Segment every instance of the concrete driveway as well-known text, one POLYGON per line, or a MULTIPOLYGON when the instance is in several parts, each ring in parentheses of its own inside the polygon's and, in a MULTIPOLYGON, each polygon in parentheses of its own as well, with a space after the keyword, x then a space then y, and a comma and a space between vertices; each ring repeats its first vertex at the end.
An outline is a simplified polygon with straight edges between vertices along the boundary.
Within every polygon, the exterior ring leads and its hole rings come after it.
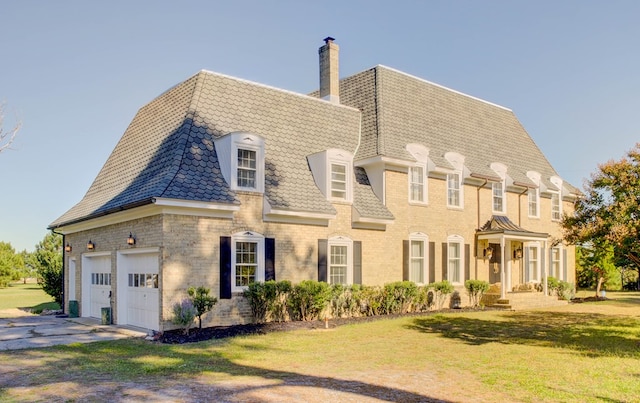
POLYGON ((97 319, 89 318, 58 318, 54 316, 25 315, 6 318, 0 318, 0 350, 10 350, 45 347, 62 344, 85 343, 108 340, 114 340, 135 337, 143 338, 147 336, 146 332, 141 329, 111 325, 101 325, 97 319))

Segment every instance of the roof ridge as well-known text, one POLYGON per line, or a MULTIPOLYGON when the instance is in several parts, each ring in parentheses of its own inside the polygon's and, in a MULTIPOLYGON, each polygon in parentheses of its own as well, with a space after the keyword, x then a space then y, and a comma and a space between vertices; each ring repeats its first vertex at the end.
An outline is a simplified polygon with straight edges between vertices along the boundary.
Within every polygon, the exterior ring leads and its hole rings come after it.
POLYGON ((371 69, 377 69, 379 68, 388 70, 411 78, 440 88, 466 97, 471 99, 485 103, 489 105, 494 106, 507 111, 513 112, 512 109, 491 102, 468 94, 458 91, 430 81, 422 78, 382 64, 378 64, 371 69))

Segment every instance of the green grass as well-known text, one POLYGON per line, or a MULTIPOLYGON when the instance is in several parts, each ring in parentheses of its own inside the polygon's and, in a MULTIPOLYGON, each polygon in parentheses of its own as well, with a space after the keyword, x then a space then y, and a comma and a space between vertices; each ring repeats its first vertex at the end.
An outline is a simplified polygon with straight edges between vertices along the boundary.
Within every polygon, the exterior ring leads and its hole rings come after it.
MULTIPOLYGON (((68 395, 69 399, 79 399, 108 380, 116 385, 155 385, 160 388, 198 380, 197 385, 207 388, 226 382, 251 381, 322 385, 330 388, 380 391, 407 400, 422 396, 418 384, 410 395, 402 381, 424 374, 444 385, 439 397, 459 401, 554 401, 577 402, 602 401, 635 401, 640 394, 640 293, 619 293, 611 301, 577 304, 546 311, 538 310, 519 312, 489 311, 439 314, 370 322, 327 330, 308 330, 211 341, 186 345, 160 345, 138 340, 78 344, 28 351, 0 352, 0 361, 8 369, 6 381, 0 380, 0 400, 17 400, 26 387, 30 398, 47 400, 44 390, 55 390, 55 382, 82 385, 80 395, 68 395), (390 376, 394 382, 385 381, 390 376)), ((64 397, 67 389, 54 392, 64 397)))
MULTIPOLYGON (((42 290, 41 286, 34 282, 27 282, 27 285, 20 282, 11 283, 9 287, 4 288, 0 288, 0 310, 10 309, 14 308, 21 309, 30 309, 34 312, 42 312, 43 309, 59 309, 59 305, 54 302, 52 297, 48 295, 42 290)), ((0 312, 0 317, 2 317, 2 312, 0 312)))

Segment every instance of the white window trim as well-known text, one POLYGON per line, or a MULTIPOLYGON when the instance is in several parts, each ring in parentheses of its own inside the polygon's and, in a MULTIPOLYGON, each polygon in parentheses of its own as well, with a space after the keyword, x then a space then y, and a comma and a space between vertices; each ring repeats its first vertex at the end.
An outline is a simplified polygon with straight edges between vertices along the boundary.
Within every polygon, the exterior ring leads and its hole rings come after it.
POLYGON ((265 171, 265 141, 261 136, 250 133, 242 132, 233 132, 215 140, 216 150, 222 174, 231 189, 237 191, 242 191, 264 193, 265 171), (239 148, 256 152, 256 187, 242 187, 237 185, 238 175, 238 163, 237 158, 239 148))
MULTIPOLYGON (((327 187, 328 191, 327 194, 330 200, 338 202, 347 202, 351 200, 351 194, 350 190, 352 187, 352 181, 349 179, 352 175, 352 171, 348 163, 343 161, 337 160, 330 160, 328 164, 328 176, 327 174, 328 182, 327 187), (345 174, 345 178, 344 182, 345 186, 344 193, 344 198, 338 197, 333 196, 334 189, 333 186, 334 181, 333 178, 333 166, 340 166, 344 167, 345 174)), ((336 190, 342 192, 342 190, 338 189, 336 190)))
POLYGON ((238 286, 236 283, 236 244, 239 242, 252 242, 257 243, 257 265, 255 277, 255 282, 261 282, 265 281, 265 262, 264 258, 265 252, 265 237, 260 234, 248 231, 237 233, 232 235, 231 254, 231 284, 232 292, 241 292, 247 289, 247 286, 238 286))
POLYGON ((562 217, 562 202, 560 192, 551 191, 551 197, 550 201, 551 205, 551 220, 554 221, 561 221, 562 217), (557 203, 558 209, 557 209, 558 216, 556 219, 554 212, 555 214, 554 207, 554 197, 557 197, 557 203))
POLYGON ((339 236, 329 238, 327 242, 327 282, 332 285, 331 280, 331 246, 347 246, 347 266, 346 281, 346 285, 353 285, 353 240, 346 237, 339 236))
POLYGON ((338 149, 329 149, 324 151, 307 156, 307 159, 316 185, 329 202, 333 202, 350 204, 353 200, 354 172, 353 167, 353 155, 346 151, 338 149), (336 198, 332 197, 331 186, 332 182, 331 173, 331 168, 333 164, 341 165, 345 166, 346 194, 346 198, 336 198))
POLYGON ((423 233, 418 232, 416 233, 411 233, 409 236, 409 274, 410 280, 418 284, 426 284, 430 283, 428 266, 429 258, 429 239, 427 235, 423 233), (412 254, 412 250, 411 245, 413 241, 418 241, 423 243, 422 271, 423 282, 418 282, 412 279, 411 278, 411 264, 414 257, 412 254))
POLYGON ((409 204, 424 205, 428 204, 428 183, 427 164, 423 163, 416 163, 415 165, 408 168, 408 194, 409 204), (412 180, 412 170, 417 168, 422 170, 422 183, 418 184, 422 186, 422 199, 413 199, 412 186, 415 184, 412 180))
POLYGON ((492 211, 495 213, 501 213, 505 214, 507 210, 506 201, 507 201, 506 192, 506 184, 504 179, 499 182, 492 182, 491 192, 492 196, 492 211), (497 184, 501 185, 501 192, 500 196, 502 203, 502 209, 498 210, 496 207, 495 198, 497 197, 495 193, 496 189, 495 188, 497 184))
POLYGON ((447 207, 451 209, 457 209, 462 210, 464 207, 464 191, 463 184, 462 171, 452 172, 447 174, 446 181, 446 193, 447 207), (449 198, 449 193, 450 189, 449 184, 450 180, 450 175, 458 175, 458 204, 451 204, 449 198))
POLYGON ((527 205, 528 217, 531 218, 539 218, 540 216, 540 192, 539 188, 529 188, 527 194, 527 205), (535 215, 531 215, 531 205, 530 192, 534 191, 535 202, 536 208, 535 215))
POLYGON ((452 235, 447 238, 447 277, 448 281, 455 285, 464 284, 465 280, 464 275, 464 264, 465 260, 464 251, 464 238, 458 235, 452 235), (452 273, 450 269, 451 256, 449 252, 450 250, 450 245, 455 243, 459 245, 459 262, 458 266, 460 281, 454 281, 452 273))
POLYGON ((539 242, 533 242, 531 243, 527 243, 523 246, 528 249, 526 267, 527 272, 528 276, 530 282, 541 282, 542 274, 542 263, 541 258, 542 248, 539 242), (537 277, 534 277, 531 269, 532 253, 532 248, 536 248, 535 259, 537 271, 537 277))

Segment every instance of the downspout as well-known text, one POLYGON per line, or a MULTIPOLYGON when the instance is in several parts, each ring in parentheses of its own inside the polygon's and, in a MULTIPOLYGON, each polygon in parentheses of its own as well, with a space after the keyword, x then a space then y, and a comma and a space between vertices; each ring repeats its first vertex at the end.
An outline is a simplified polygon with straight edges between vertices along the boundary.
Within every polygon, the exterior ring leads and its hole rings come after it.
POLYGON ((65 264, 66 260, 65 241, 65 235, 61 233, 55 231, 55 229, 51 229, 51 232, 54 234, 62 235, 62 264, 63 262, 62 269, 61 278, 62 286, 61 291, 62 289, 61 296, 61 308, 64 315, 65 309, 65 264))

